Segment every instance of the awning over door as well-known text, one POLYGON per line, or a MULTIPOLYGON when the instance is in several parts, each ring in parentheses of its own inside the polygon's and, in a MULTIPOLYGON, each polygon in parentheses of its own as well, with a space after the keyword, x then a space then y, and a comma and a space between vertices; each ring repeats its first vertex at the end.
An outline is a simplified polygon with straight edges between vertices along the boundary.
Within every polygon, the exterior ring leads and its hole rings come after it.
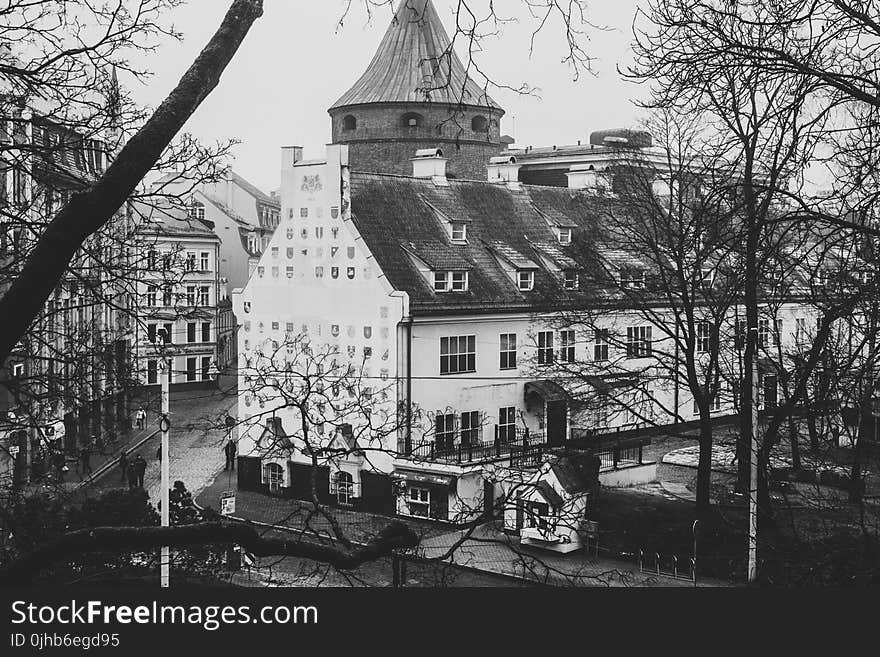
POLYGON ((550 380, 539 380, 525 383, 524 394, 527 399, 532 394, 538 394, 545 402, 568 401, 568 395, 564 389, 558 384, 550 380))

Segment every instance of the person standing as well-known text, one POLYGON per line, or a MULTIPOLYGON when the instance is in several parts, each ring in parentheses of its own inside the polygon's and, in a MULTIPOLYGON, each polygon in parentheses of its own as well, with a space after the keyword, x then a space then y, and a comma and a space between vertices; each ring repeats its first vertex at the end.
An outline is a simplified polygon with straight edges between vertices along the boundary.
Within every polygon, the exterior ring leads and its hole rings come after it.
POLYGON ((146 461, 142 455, 138 454, 133 463, 136 474, 137 486, 144 488, 144 479, 147 466, 146 461))
POLYGON ((137 487, 138 483, 138 477, 136 465, 134 460, 132 460, 127 462, 126 469, 125 471, 129 486, 129 490, 133 490, 137 487))
POLYGON ((140 407, 137 412, 137 425, 138 429, 146 429, 146 412, 144 408, 140 407))
POLYGON ((92 474, 92 468, 90 464, 90 460, 91 452, 90 446, 87 444, 82 447, 80 451, 81 471, 81 478, 85 478, 86 474, 92 474))
POLYGON ((126 451, 123 451, 120 455, 118 462, 120 469, 121 478, 120 483, 125 483, 128 475, 129 461, 126 451))
POLYGON ((235 461, 237 450, 235 442, 230 439, 226 445, 224 449, 226 457, 225 470, 235 470, 235 461))

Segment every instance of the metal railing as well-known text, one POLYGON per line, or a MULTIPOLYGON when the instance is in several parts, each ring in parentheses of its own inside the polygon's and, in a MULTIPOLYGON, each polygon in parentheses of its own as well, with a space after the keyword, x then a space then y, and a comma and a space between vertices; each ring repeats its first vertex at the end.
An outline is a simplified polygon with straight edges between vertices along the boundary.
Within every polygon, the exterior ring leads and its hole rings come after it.
POLYGON ((520 428, 510 431, 502 427, 501 432, 496 424, 494 440, 461 441, 460 436, 452 445, 436 440, 414 447, 408 456, 414 460, 460 464, 475 463, 510 458, 516 460, 527 459, 540 461, 540 456, 546 446, 545 434, 520 428))

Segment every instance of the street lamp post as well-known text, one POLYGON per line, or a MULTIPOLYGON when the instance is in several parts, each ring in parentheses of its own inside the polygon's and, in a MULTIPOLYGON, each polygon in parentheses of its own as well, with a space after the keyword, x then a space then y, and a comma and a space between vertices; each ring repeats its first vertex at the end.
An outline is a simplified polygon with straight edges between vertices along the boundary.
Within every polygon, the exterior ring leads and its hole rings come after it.
MULTIPOLYGON (((170 503, 169 499, 170 475, 170 454, 169 437, 170 421, 169 417, 170 409, 170 387, 171 359, 166 356, 162 358, 161 389, 161 415, 160 420, 161 442, 161 489, 160 493, 161 507, 161 527, 170 527, 170 503)), ((170 546, 161 547, 160 568, 161 587, 167 589, 170 585, 170 546)))

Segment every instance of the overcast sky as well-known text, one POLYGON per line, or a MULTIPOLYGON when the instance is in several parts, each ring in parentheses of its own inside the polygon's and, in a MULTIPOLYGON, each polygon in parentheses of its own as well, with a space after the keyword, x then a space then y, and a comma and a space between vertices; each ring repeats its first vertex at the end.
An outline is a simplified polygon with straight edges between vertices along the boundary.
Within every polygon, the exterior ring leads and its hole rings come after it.
MULTIPOLYGON (((277 188, 280 180, 280 146, 304 145, 306 158, 320 158, 331 133, 327 110, 362 74, 378 46, 392 16, 388 9, 377 12, 370 24, 361 8, 353 11, 339 31, 336 26, 346 3, 342 0, 265 0, 265 13, 251 31, 221 81, 186 128, 205 142, 233 138, 242 142, 235 150, 234 169, 267 191, 277 188)), ((631 24, 638 0, 593 0, 589 19, 609 29, 605 31, 590 30, 585 49, 596 58, 593 75, 585 75, 575 82, 571 70, 562 63, 561 27, 552 24, 537 39, 534 53, 529 57, 530 22, 507 25, 500 37, 485 41, 482 67, 498 81, 515 87, 524 82, 540 89, 540 99, 498 90, 490 93, 507 111, 501 131, 515 137, 518 145, 562 145, 585 141, 592 130, 634 125, 640 112, 631 102, 643 89, 621 80, 616 68, 630 61, 631 24)), ((172 17, 176 28, 185 34, 183 43, 166 43, 148 62, 155 75, 148 86, 131 89, 140 102, 155 107, 171 89, 221 21, 230 0, 190 0, 172 17)), ((453 0, 433 0, 449 33, 452 29, 453 0)), ((500 7, 525 19, 522 0, 502 0, 500 7)))

